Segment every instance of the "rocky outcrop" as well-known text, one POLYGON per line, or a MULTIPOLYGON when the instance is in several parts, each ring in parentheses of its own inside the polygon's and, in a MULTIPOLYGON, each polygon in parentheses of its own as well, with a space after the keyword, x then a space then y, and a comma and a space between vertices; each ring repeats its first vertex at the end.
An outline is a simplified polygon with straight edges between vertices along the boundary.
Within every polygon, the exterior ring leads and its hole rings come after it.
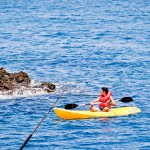
MULTIPOLYGON (((27 73, 26 73, 22 71, 18 73, 8 73, 4 68, 0 68, 0 91, 12 91, 18 89, 22 87, 28 88, 32 88, 31 84, 30 86, 31 80, 27 73)), ((37 86, 33 86, 34 90, 36 88, 41 88, 47 92, 53 92, 55 89, 55 85, 49 82, 42 82, 41 84, 37 86)))
POLYGON ((48 92, 51 92, 55 90, 55 85, 51 83, 47 82, 42 82, 41 85, 40 85, 36 87, 41 88, 48 92))

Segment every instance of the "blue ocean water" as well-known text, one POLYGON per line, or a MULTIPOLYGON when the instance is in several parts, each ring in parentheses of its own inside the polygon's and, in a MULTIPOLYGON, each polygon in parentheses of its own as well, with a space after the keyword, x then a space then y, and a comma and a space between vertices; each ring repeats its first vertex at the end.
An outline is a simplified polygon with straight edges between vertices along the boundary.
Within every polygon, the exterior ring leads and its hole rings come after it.
MULTIPOLYGON (((28 150, 52 150, 64 149, 75 150, 81 149, 83 150, 90 149, 94 150, 107 149, 117 150, 132 149, 142 149, 146 150, 150 149, 150 117, 149 109, 150 105, 149 101, 150 95, 148 91, 150 88, 150 8, 150 0, 143 0, 75 0, 71 1, 67 0, 40 0, 36 1, 18 0, 0 0, 0 67, 4 68, 9 72, 26 71, 32 80, 32 85, 42 81, 49 81, 55 83, 57 88, 55 92, 51 94, 44 93, 40 91, 35 94, 31 91, 25 90, 22 96, 15 93, 11 96, 3 93, 0 94, 0 149, 5 150, 18 150, 25 140, 32 132, 52 105, 58 99, 57 106, 60 107, 68 103, 86 103, 96 98, 99 94, 102 86, 108 86, 113 93, 113 97, 116 99, 118 106, 137 106, 143 111, 139 114, 130 116, 107 119, 98 119, 71 121, 67 121, 57 118, 52 109, 24 148, 28 150), (118 101, 121 97, 130 96, 134 99, 134 102, 125 104, 118 101), (65 89, 65 93, 59 99, 59 97, 65 89)), ((81 107, 77 109, 86 109, 81 107)))

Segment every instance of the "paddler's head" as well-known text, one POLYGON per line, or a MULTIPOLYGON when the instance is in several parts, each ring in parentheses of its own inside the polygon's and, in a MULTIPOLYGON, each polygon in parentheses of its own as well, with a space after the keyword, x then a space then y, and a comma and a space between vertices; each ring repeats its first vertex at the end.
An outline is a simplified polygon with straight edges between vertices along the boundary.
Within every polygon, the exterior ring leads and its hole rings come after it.
POLYGON ((106 96, 107 95, 109 91, 107 87, 102 87, 101 95, 102 94, 104 96, 106 96))

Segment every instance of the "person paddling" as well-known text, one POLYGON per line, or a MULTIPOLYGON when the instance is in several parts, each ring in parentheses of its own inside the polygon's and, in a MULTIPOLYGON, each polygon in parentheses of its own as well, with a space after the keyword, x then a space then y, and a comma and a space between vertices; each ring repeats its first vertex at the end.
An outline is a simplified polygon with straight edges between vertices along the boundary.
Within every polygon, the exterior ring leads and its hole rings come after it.
POLYGON ((110 93, 107 87, 102 87, 102 90, 100 95, 97 99, 92 101, 90 104, 90 110, 93 112, 101 111, 104 112, 109 112, 111 108, 111 106, 116 106, 116 103, 112 96, 112 92, 110 90, 110 93), (92 106, 95 104, 98 104, 99 107, 92 106))

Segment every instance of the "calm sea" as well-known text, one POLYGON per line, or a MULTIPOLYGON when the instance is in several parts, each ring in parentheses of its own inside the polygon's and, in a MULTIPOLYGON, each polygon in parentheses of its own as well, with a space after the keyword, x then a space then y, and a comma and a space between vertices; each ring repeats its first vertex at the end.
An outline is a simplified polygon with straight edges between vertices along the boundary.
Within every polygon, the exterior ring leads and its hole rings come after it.
MULTIPOLYGON (((86 103, 96 98, 99 94, 102 86, 107 86, 113 93, 113 97, 116 99, 118 106, 134 106, 138 107, 143 111, 139 114, 130 116, 107 119, 96 119, 72 121, 68 121, 62 120, 56 117, 52 109, 24 148, 26 150, 58 150, 62 149, 75 150, 103 150, 107 149, 118 150, 130 149, 141 150, 150 150, 150 115, 149 111, 150 103, 150 26, 150 0, 145 0, 68 0, 0 0, 0 66, 12 73, 21 71, 25 71, 32 78, 32 84, 37 84, 43 81, 48 81, 56 84, 56 92, 48 94, 41 91, 33 92, 25 89, 22 94, 15 93, 11 96, 6 93, 0 93, 0 150, 18 150, 35 128, 49 109, 58 98, 57 106, 62 107, 68 103, 86 103), (130 103, 122 103, 118 100, 126 96, 130 96, 135 100, 130 103), (65 93, 59 99, 59 97, 65 89, 65 93)), ((81 107, 77 109, 90 109, 87 107, 81 107)))

